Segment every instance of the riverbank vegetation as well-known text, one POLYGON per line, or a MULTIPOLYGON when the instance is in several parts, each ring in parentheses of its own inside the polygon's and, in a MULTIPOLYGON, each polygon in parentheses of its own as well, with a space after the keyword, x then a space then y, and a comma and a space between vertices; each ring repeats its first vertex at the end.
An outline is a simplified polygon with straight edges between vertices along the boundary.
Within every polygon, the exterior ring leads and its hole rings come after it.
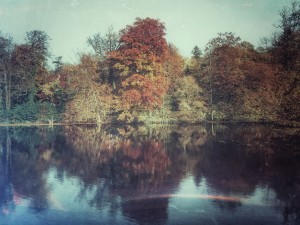
POLYGON ((263 37, 258 48, 250 43, 242 40, 232 32, 220 33, 202 48, 195 46, 190 58, 183 58, 175 46, 166 40, 166 28, 163 22, 150 18, 137 18, 134 23, 117 32, 110 27, 105 35, 98 33, 87 38, 87 43, 93 49, 93 53, 81 53, 78 63, 73 64, 63 63, 62 57, 52 57, 49 51, 49 37, 46 32, 38 30, 27 32, 24 43, 16 44, 10 36, 0 33, 0 123, 37 122, 59 122, 74 123, 78 122, 107 123, 116 121, 130 123, 136 122, 153 123, 197 122, 206 120, 213 121, 229 121, 274 122, 287 125, 300 125, 300 118, 300 3, 295 2, 280 11, 281 20, 277 27, 277 32, 267 38, 263 37), (52 59, 54 67, 50 69, 49 60, 52 59))

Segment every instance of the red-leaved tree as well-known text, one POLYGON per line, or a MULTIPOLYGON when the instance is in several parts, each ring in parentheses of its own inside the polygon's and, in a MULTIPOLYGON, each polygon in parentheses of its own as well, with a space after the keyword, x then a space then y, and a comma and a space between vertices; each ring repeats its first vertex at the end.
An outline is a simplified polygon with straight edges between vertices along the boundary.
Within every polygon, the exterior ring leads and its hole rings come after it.
POLYGON ((119 91, 121 95, 123 110, 127 112, 131 112, 139 110, 151 110, 158 108, 162 105, 163 97, 168 87, 168 82, 167 82, 163 72, 163 64, 167 58, 168 45, 165 39, 165 25, 158 20, 149 18, 142 19, 137 18, 133 25, 128 25, 125 29, 121 31, 120 44, 119 49, 109 53, 110 60, 114 62, 114 68, 119 71, 119 91))

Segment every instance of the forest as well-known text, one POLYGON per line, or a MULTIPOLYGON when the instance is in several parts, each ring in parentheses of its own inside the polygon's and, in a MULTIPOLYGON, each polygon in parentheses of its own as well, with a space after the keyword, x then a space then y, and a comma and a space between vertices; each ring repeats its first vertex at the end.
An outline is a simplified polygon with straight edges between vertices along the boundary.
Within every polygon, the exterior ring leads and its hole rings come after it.
POLYGON ((258 122, 269 122, 292 126, 300 126, 300 3, 295 1, 288 7, 283 8, 280 12, 280 23, 275 25, 277 31, 268 37, 262 37, 258 48, 231 32, 220 33, 203 47, 195 46, 191 51, 191 57, 185 59, 176 47, 166 40, 166 27, 161 20, 150 18, 136 18, 135 22, 116 32, 111 26, 105 34, 97 33, 87 38, 87 44, 93 49, 93 53, 80 53, 78 63, 64 63, 61 56, 53 57, 50 52, 49 37, 45 31, 33 30, 26 33, 24 43, 15 43, 12 37, 0 32, 0 123, 47 123, 51 121, 58 123, 162 123, 195 123, 203 121, 258 122))

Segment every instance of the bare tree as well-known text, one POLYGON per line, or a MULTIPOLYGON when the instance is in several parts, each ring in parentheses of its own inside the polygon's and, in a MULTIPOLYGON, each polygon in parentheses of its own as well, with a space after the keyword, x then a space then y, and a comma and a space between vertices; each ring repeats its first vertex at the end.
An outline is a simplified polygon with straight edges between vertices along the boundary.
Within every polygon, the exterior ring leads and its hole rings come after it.
POLYGON ((95 34, 92 36, 88 37, 87 42, 93 49, 98 56, 102 59, 105 59, 107 54, 108 53, 118 49, 120 45, 119 38, 120 40, 120 35, 114 31, 112 26, 110 26, 107 31, 105 35, 101 35, 100 33, 95 34))
POLYGON ((93 49, 98 57, 100 57, 99 67, 100 75, 100 79, 102 82, 110 84, 113 88, 114 89, 116 89, 116 84, 117 76, 115 75, 114 66, 113 68, 114 63, 109 59, 108 58, 108 53, 112 52, 118 49, 120 45, 120 35, 114 31, 112 26, 110 26, 107 31, 105 35, 100 35, 102 34, 98 33, 90 37, 88 37, 87 42, 93 49))

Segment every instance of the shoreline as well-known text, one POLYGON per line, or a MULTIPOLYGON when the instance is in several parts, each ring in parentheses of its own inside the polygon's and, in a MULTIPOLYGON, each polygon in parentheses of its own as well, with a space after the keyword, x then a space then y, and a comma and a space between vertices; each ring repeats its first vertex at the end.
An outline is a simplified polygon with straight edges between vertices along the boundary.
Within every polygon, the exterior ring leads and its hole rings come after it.
POLYGON ((39 126, 46 126, 50 127, 57 126, 64 126, 81 125, 97 125, 97 123, 0 123, 0 127, 15 127, 22 126, 26 127, 26 126, 30 127, 39 126))
POLYGON ((112 125, 116 124, 123 125, 176 125, 187 125, 208 124, 214 124, 218 125, 225 124, 239 124, 256 125, 263 124, 268 125, 272 125, 280 127, 295 128, 300 128, 300 125, 296 125, 282 124, 276 122, 256 121, 207 121, 187 122, 189 121, 167 122, 162 121, 160 122, 155 122, 147 124, 141 123, 116 123, 112 122, 108 123, 101 123, 101 124, 94 122, 78 122, 70 123, 66 122, 52 123, 33 123, 35 122, 29 123, 0 123, 0 127, 33 127, 46 126, 50 127, 59 126, 63 126, 84 125, 112 125))

